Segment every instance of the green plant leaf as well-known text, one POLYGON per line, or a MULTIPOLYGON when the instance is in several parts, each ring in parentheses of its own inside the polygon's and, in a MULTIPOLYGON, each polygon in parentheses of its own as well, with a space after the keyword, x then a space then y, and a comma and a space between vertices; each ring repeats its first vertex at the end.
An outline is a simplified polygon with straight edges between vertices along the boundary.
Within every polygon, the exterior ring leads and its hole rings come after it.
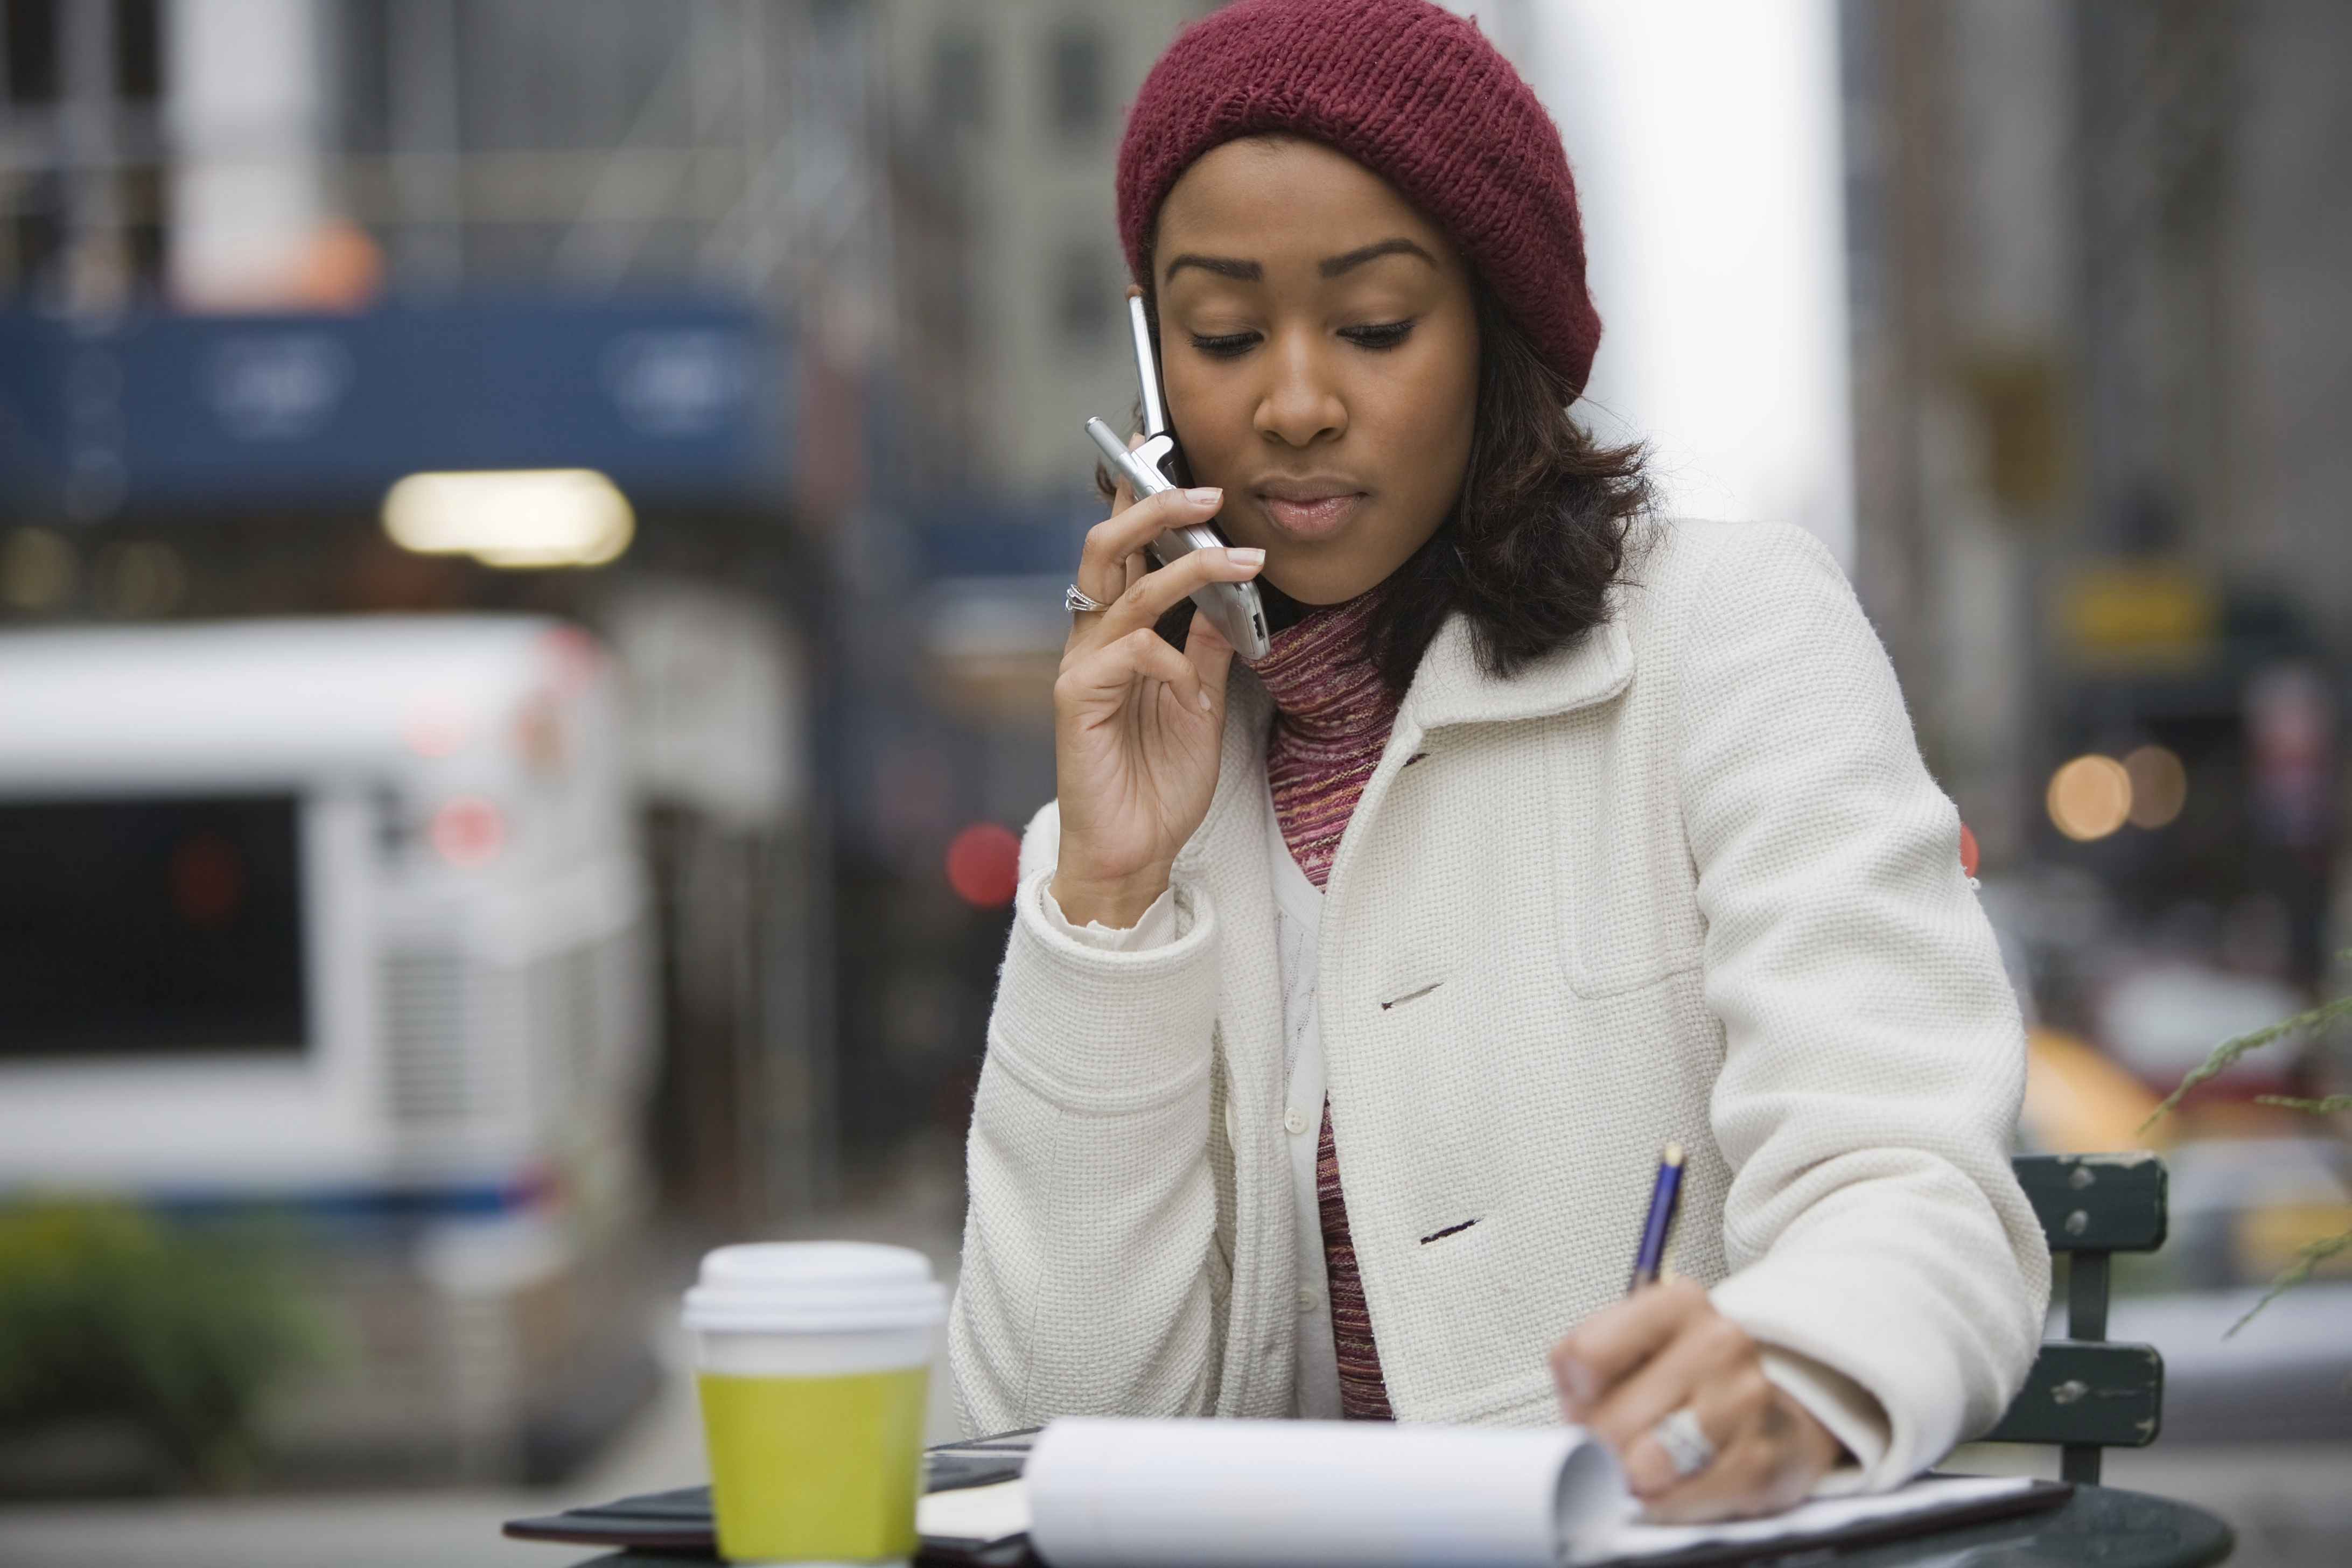
POLYGON ((2179 1085, 2152 1111, 2137 1131, 2144 1132, 2178 1106, 2192 1089, 2223 1071, 2248 1052, 2304 1031, 2319 1029, 2352 1014, 2352 996, 2345 996, 2262 1027, 2224 1040, 2213 1049, 2205 1061, 2184 1077, 2179 1085))
POLYGON ((2299 1249, 2293 1263, 2274 1278, 2263 1297, 2226 1332, 2225 1338, 2233 1336, 2280 1295, 2307 1279, 2320 1263, 2352 1247, 2352 1229, 2338 1235, 2318 1238, 2299 1249))
POLYGON ((152 1440, 189 1479, 215 1487, 241 1485, 257 1469, 262 1403, 287 1376, 326 1356, 325 1323, 295 1273, 287 1240, 260 1221, 166 1222, 122 1202, 34 1200, 0 1205, 0 1434, 17 1437, 59 1420, 87 1418, 128 1422, 152 1440))
POLYGON ((2255 1096, 2255 1102, 2317 1114, 2332 1114, 2352 1110, 2352 1093, 2332 1095, 2317 1100, 2272 1095, 2255 1096))

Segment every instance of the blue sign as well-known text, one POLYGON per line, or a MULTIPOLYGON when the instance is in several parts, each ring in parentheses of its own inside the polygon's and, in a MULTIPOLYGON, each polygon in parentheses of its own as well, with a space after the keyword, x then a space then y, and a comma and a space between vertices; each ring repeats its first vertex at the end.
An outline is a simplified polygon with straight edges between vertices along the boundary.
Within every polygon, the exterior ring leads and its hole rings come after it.
POLYGON ((1093 495, 1008 497, 978 493, 919 499, 902 510, 926 576, 937 578, 1063 574, 1074 571, 1089 529, 1108 515, 1108 505, 1093 495))
POLYGON ((574 304, 542 301, 469 301, 435 308, 393 307, 359 316, 140 317, 99 332, 28 316, 0 317, 0 506, 88 517, 306 504, 372 504, 395 479, 424 470, 583 467, 606 472, 636 501, 724 504, 773 497, 789 471, 786 349, 778 332, 743 307, 707 301, 574 304))

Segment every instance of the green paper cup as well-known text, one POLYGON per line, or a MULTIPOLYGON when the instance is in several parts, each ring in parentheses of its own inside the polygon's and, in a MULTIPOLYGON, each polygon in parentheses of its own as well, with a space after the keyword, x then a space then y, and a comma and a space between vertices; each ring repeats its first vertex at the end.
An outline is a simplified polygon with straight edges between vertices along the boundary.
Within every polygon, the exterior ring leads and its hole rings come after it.
POLYGON ((909 1563, 919 1543, 915 1522, 932 1330, 945 1318, 945 1292, 922 1255, 907 1248, 848 1242, 746 1244, 707 1254, 697 1286, 687 1293, 683 1322, 693 1335, 720 1553, 730 1560, 760 1563, 881 1565, 909 1563))

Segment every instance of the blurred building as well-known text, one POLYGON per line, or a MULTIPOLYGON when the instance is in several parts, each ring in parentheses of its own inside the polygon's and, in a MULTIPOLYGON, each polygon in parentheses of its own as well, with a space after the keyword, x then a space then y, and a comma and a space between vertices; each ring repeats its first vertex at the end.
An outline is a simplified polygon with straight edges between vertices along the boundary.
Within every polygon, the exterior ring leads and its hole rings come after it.
POLYGON ((1019 825, 1051 792, 1045 699, 1063 630, 1057 596, 1093 503, 1080 421, 1131 405, 1110 167, 1126 102, 1195 0, 1098 5, 697 0, 650 8, 610 0, 6 0, 0 144, 0 296, 15 374, 0 374, 0 606, 23 623, 401 609, 530 608, 590 622, 632 663, 649 616, 774 658, 768 686, 806 684, 789 740, 807 753, 786 822, 756 822, 698 796, 691 769, 648 775, 646 803, 672 934, 738 931, 736 960, 673 963, 660 1132, 673 1195, 703 1213, 774 1213, 815 1202, 829 1184, 838 1111, 852 1144, 958 1123, 1001 931, 948 887, 947 845, 971 824, 1019 825), (639 514, 627 555, 593 572, 508 572, 394 548, 377 523, 383 488, 415 467, 541 467, 562 460, 610 469, 639 514), (769 909, 776 878, 829 889, 805 907, 769 909), (738 444, 726 454, 680 436, 698 417, 738 444), (732 1113, 744 1122, 720 1138, 701 1119, 732 1113))
MULTIPOLYGON (((939 317, 916 265, 903 301, 891 236, 927 222, 926 186, 892 178, 871 14, 825 3, 583 5, 540 0, 6 0, 0 21, 0 615, 10 634, 92 625, 475 611, 524 629, 544 616, 589 626, 618 668, 630 833, 643 858, 660 1052, 610 1162, 621 1191, 591 1192, 505 1171, 462 1192, 432 1174, 356 1178, 333 1193, 146 1170, 130 1195, 205 1206, 296 1200, 337 1240, 316 1256, 363 1364, 305 1405, 305 1459, 409 1473, 548 1471, 577 1458, 643 1386, 643 1359, 517 1381, 505 1372, 574 1337, 565 1323, 639 1321, 649 1196, 692 1234, 734 1235, 804 1219, 832 1199, 838 1157, 826 727, 837 710, 834 561, 874 506, 874 474, 953 462, 953 438, 891 447, 887 433, 913 423, 952 433, 952 416, 880 413, 961 395, 952 376, 899 374, 901 339, 898 322, 939 317), (495 532, 533 510, 515 490, 436 542, 392 518, 387 489, 420 471, 597 469, 624 500, 602 542, 548 550, 495 532), (558 1234, 593 1210, 603 1225, 594 1258, 551 1265, 546 1226, 478 1232, 477 1221, 551 1219, 558 1234)), ((523 1028, 534 1054, 569 1050, 565 1014, 502 1016, 496 953, 415 1007, 394 963, 356 992, 358 1030, 383 1035, 410 1068, 353 1080, 359 1098, 433 1105, 467 1092, 469 1041, 523 1028)), ((477 712, 474 750, 530 752, 531 726, 477 712)), ((457 898, 438 936, 495 917, 488 895, 457 898)), ((431 770, 438 740, 386 733, 388 755, 431 770)), ((66 785, 10 780, 5 809, 32 810, 66 785)), ((77 1185, 62 1169, 11 1172, 12 1187, 77 1185)), ((431 840, 371 841, 388 865, 431 840)))
POLYGON ((952 462, 956 375, 897 374, 898 324, 953 315, 898 294, 889 247, 899 204, 920 236, 924 187, 890 178, 871 19, 862 9, 807 4, 563 5, 519 0, 7 0, 0 82, 0 305, 8 309, 0 424, 0 602, 21 623, 407 609, 539 609, 590 622, 643 668, 644 794, 675 950, 660 1142, 674 1196, 701 1213, 754 1215, 815 1202, 830 1180, 828 987, 817 967, 823 856, 807 789, 714 786, 709 769, 660 761, 696 710, 726 734, 725 668, 745 668, 774 708, 747 731, 778 751, 751 773, 803 780, 816 720, 801 687, 824 668, 828 542, 866 506, 883 403, 905 397, 944 440, 904 443, 893 455, 952 462), (637 509, 636 540, 621 563, 598 571, 502 572, 475 557, 408 553, 385 540, 376 512, 386 484, 413 468, 542 468, 573 463, 609 470, 637 509))
POLYGON ((887 64, 895 131, 910 155, 951 191, 961 230, 961 285, 967 316, 972 478, 996 489, 1062 492, 1087 466, 1076 432, 1087 416, 1126 411, 1135 397, 1121 328, 1127 271, 1116 230, 1113 189, 1115 154, 1126 109, 1150 64, 1183 23, 1215 7, 1212 0, 1126 0, 1076 6, 1055 0, 897 0, 886 8, 887 64))
POLYGON ((1860 590, 1895 658, 1930 760, 1980 841, 1990 872, 2036 882, 2041 905, 2101 911, 2044 921, 2076 954, 2037 978, 2070 1026, 2091 1027, 2097 967, 2129 951, 2309 984, 2348 929, 2328 903, 2341 847, 2339 754, 2352 579, 2343 414, 2352 398, 2352 173, 2345 162, 2352 15, 2307 0, 2019 5, 1990 0, 1852 0, 1843 8, 1856 393, 1860 590))
POLYGON ((1085 529, 1103 515, 1080 426, 1089 414, 1121 418, 1136 401, 1129 352, 1120 327, 1127 276, 1114 222, 1113 161, 1126 108, 1145 71, 1177 27, 1207 5, 1149 0, 1075 6, 1026 0, 900 0, 877 8, 901 303, 892 421, 871 507, 836 542, 837 707, 825 741, 835 770, 841 1125, 846 1147, 889 1147, 911 1135, 950 1146, 967 1121, 1011 894, 1011 837, 1053 794, 1050 689, 1069 625, 1060 601, 1085 529))

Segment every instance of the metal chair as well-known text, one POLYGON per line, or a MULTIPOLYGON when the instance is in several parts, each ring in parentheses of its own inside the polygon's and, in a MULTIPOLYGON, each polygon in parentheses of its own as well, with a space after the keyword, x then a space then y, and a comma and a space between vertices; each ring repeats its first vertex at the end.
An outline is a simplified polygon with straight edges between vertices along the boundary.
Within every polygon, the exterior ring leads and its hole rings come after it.
POLYGON ((2095 1485, 2100 1479, 2103 1448, 2147 1447, 2160 1434, 2164 1363, 2154 1346, 2106 1342, 2111 1256, 2116 1252, 2153 1251, 2164 1243, 2168 1226, 2167 1171, 2155 1154, 2137 1153, 2017 1156, 2013 1168, 2044 1229, 2052 1253, 2066 1257, 2067 1338, 2045 1342, 2017 1399, 1982 1441, 2062 1445, 2062 1475, 2067 1481, 2095 1485))

